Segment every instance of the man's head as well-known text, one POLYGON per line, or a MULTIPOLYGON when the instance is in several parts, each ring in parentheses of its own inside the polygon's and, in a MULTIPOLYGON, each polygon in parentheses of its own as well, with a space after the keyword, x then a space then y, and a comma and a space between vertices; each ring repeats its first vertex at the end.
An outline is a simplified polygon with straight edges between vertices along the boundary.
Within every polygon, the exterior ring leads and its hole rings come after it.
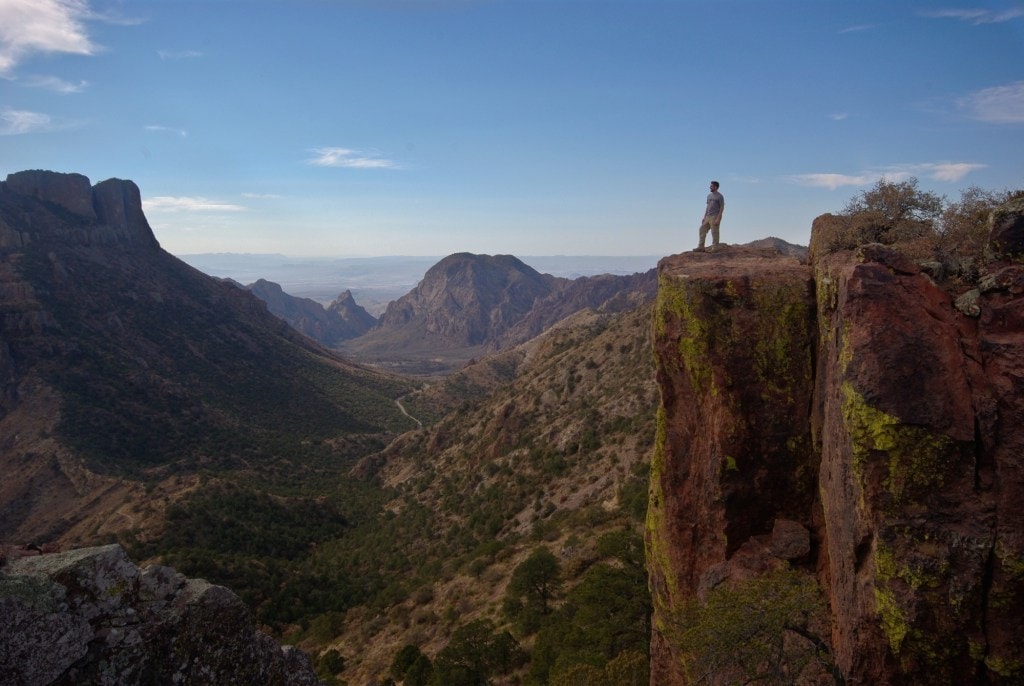
POLYGON ((710 188, 713 192, 717 192, 719 188, 719 184, 720 185, 718 181, 711 181, 710 184, 710 188))

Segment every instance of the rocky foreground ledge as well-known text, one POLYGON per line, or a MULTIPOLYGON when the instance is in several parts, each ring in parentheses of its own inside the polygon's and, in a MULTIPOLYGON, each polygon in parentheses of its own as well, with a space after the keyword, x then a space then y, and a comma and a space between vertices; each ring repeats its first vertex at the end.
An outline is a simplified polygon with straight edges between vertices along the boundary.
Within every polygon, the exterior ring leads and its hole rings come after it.
POLYGON ((0 569, 0 681, 12 684, 175 684, 204 685, 249 684, 299 686, 320 684, 308 657, 297 648, 278 645, 272 638, 256 630, 253 617, 240 599, 226 588, 198 579, 188 579, 169 567, 154 565, 141 569, 132 563, 119 545, 112 545, 7 560, 0 569))

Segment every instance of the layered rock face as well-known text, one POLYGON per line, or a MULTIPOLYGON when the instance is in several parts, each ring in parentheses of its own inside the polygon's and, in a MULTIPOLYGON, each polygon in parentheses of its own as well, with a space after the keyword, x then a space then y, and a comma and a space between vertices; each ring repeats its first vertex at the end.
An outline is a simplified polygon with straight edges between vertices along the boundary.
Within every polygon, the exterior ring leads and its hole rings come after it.
POLYGON ((758 258, 736 249, 666 258, 659 266, 660 289, 655 325, 655 348, 663 402, 658 445, 653 463, 647 547, 655 602, 652 684, 686 684, 692 674, 676 635, 682 607, 719 586, 790 566, 817 580, 827 602, 832 624, 825 637, 835 666, 847 683, 898 684, 1010 684, 1024 680, 1024 513, 1019 505, 1024 487, 1024 315, 1024 268, 1008 261, 990 264, 971 318, 954 307, 954 299, 911 262, 889 248, 875 245, 822 257, 809 267, 783 256, 758 258), (801 529, 810 533, 807 547, 793 546, 801 529))
POLYGON ((310 686, 320 683, 306 655, 295 648, 281 646, 255 629, 254 620, 240 599, 226 588, 187 578, 167 567, 152 566, 139 570, 116 544, 108 546, 14 559, 0 568, 0 674, 4 683, 23 684, 193 684, 197 685, 252 684, 310 686))
POLYGON ((24 219, 10 224, 0 221, 0 248, 22 248, 39 233, 49 236, 60 235, 64 240, 86 245, 100 245, 114 243, 131 243, 155 248, 159 246, 142 210, 140 190, 131 180, 109 179, 93 187, 86 176, 38 170, 10 173, 0 187, 0 202, 4 211, 0 213, 24 219), (52 216, 41 215, 37 205, 20 207, 19 195, 42 201, 51 208, 52 216), (70 224, 75 227, 73 231, 66 229, 70 224))

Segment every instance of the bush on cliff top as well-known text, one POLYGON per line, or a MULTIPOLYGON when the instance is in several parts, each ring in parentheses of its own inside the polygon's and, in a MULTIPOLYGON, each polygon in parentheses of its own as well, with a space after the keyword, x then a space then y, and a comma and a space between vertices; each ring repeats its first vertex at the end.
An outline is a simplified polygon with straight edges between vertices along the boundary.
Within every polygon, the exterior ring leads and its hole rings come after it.
POLYGON ((949 202, 945 197, 920 189, 916 177, 900 182, 879 180, 871 189, 863 191, 849 200, 841 213, 823 215, 815 220, 812 230, 809 253, 812 261, 833 252, 855 248, 870 243, 880 243, 895 247, 913 259, 941 263, 944 273, 954 276, 972 278, 972 274, 985 261, 989 230, 988 221, 992 211, 1009 200, 1024 195, 1024 191, 988 191, 974 186, 963 190, 959 202, 949 202))

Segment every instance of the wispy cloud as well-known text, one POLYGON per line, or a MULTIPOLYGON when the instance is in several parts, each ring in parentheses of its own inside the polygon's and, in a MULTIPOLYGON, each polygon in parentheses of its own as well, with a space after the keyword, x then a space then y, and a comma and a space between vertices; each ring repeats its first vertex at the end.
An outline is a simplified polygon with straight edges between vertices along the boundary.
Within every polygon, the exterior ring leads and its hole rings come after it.
POLYGON ((920 12, 922 16, 933 18, 948 18, 963 21, 975 25, 1001 23, 1024 17, 1024 7, 1014 7, 1000 11, 976 8, 966 9, 945 9, 920 12))
POLYGON ((50 131, 59 127, 49 115, 41 113, 4 107, 0 109, 0 135, 17 135, 50 131))
POLYGON ((871 183, 880 177, 876 175, 852 175, 833 173, 811 173, 788 176, 790 181, 803 186, 825 188, 832 190, 847 186, 859 186, 871 183))
POLYGON ((977 163, 961 163, 945 162, 926 165, 926 175, 936 180, 946 182, 955 182, 959 181, 972 172, 986 168, 988 165, 977 163))
POLYGON ((52 76, 34 75, 21 80, 27 86, 45 89, 62 94, 70 94, 81 93, 89 86, 89 82, 84 80, 74 83, 52 76))
POLYGON ((148 125, 143 128, 144 130, 152 132, 163 133, 170 133, 183 138, 187 137, 188 133, 186 130, 170 127, 159 125, 148 125))
POLYGON ((973 93, 957 101, 958 107, 972 118, 987 122, 1007 124, 1024 123, 1024 80, 1012 84, 984 89, 973 93))
POLYGON ((875 26, 870 24, 864 24, 860 25, 855 25, 847 27, 839 31, 842 34, 848 33, 861 32, 871 30, 875 28, 875 26))
POLYGON ((787 178, 798 185, 836 190, 843 187, 855 187, 869 185, 883 179, 892 182, 906 181, 912 177, 922 177, 942 182, 958 182, 972 172, 988 167, 984 164, 961 162, 938 162, 901 165, 896 165, 882 169, 865 171, 855 174, 827 173, 816 173, 793 175, 787 178))
POLYGON ((267 193, 262 193, 245 192, 241 193, 242 198, 253 199, 277 199, 285 197, 279 194, 267 193))
POLYGON ((144 211, 191 212, 240 212, 248 210, 244 206, 197 196, 155 196, 143 200, 144 211))
POLYGON ((35 53, 66 53, 84 55, 93 55, 99 48, 90 38, 86 29, 85 20, 93 17, 85 0, 1 0, 0 5, 0 75, 11 73, 22 60, 35 53))
POLYGON ((315 156, 307 160, 307 163, 315 166, 366 169, 396 169, 400 166, 393 161, 385 158, 377 153, 337 147, 327 147, 310 150, 315 156))
POLYGON ((176 51, 168 50, 158 50, 157 53, 161 60, 166 60, 195 59, 203 56, 202 52, 194 50, 180 50, 176 51))
POLYGON ((836 112, 827 116, 834 121, 843 121, 849 117, 848 113, 842 112, 836 112))

